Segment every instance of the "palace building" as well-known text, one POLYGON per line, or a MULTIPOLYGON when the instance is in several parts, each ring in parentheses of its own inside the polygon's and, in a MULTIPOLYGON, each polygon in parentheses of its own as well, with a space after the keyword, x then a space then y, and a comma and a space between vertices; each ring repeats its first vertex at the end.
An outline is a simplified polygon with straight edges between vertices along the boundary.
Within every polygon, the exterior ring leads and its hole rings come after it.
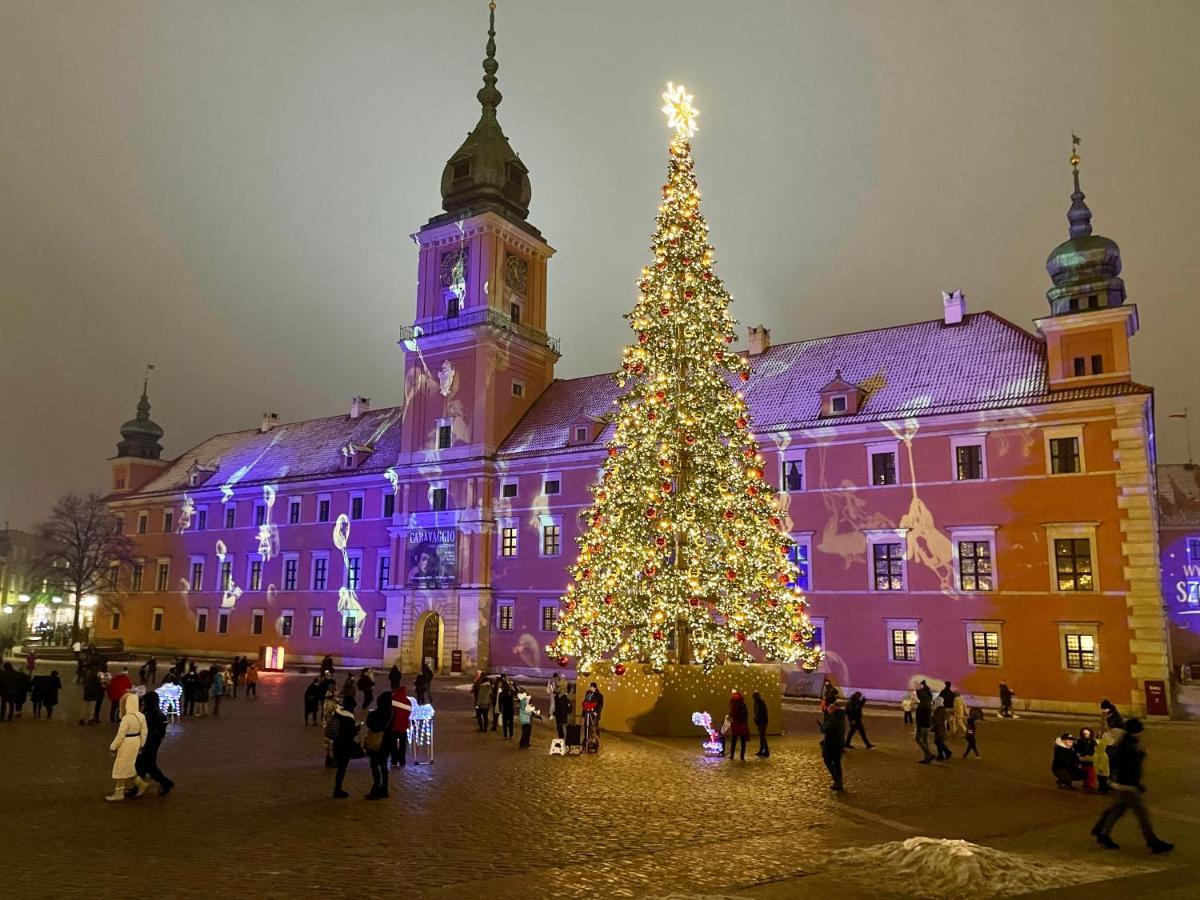
MULTIPOLYGON (((617 386, 611 374, 557 380, 560 343, 547 333, 548 263, 554 251, 530 220, 531 175, 499 126, 494 28, 489 29, 478 124, 447 162, 441 178, 442 210, 417 231, 419 270, 414 322, 401 330, 406 373, 395 406, 379 409, 357 396, 345 414, 289 424, 267 415, 259 427, 217 435, 167 461, 145 392, 112 460, 111 509, 137 545, 137 565, 115 575, 95 632, 139 652, 233 655, 283 647, 288 661, 315 660, 330 652, 340 664, 413 667, 430 657, 439 669, 545 672, 558 666, 547 654, 584 509, 606 453, 617 386)), ((743 389, 781 501, 828 673, 841 687, 895 700, 918 678, 951 680, 972 698, 991 703, 1003 678, 1029 709, 1093 710, 1102 697, 1139 711, 1169 688, 1170 655, 1161 584, 1151 390, 1133 380, 1128 343, 1138 330, 1138 308, 1127 302, 1118 244, 1094 233, 1075 158, 1068 238, 1048 255, 1048 308, 1031 303, 1032 331, 989 312, 969 312, 961 293, 945 294, 928 321, 773 345, 767 328, 749 329, 752 376, 743 389)))

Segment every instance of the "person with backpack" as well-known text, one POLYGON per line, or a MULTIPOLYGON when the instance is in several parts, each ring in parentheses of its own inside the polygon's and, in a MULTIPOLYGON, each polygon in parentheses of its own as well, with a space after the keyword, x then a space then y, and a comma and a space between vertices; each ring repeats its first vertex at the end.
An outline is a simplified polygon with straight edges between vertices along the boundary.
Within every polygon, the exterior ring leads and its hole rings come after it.
POLYGON ((1142 722, 1134 717, 1124 722, 1124 732, 1109 751, 1111 772, 1109 785, 1113 794, 1113 802, 1092 828, 1091 833, 1102 847, 1109 849, 1119 849, 1119 845, 1112 840, 1111 832, 1125 812, 1132 811, 1137 819, 1148 848, 1156 855, 1166 853, 1173 849, 1173 845, 1159 838, 1154 831, 1142 797, 1145 788, 1142 782, 1145 753, 1139 746, 1139 736, 1143 730, 1142 722))
POLYGON ((857 733, 861 735, 866 749, 872 749, 874 745, 869 740, 863 722, 864 709, 866 701, 862 693, 857 691, 851 695, 846 707, 846 716, 850 726, 845 743, 845 749, 853 749, 852 738, 857 733))
POLYGON ((392 728, 394 719, 391 694, 385 692, 381 692, 375 709, 368 713, 365 720, 366 734, 363 740, 363 749, 368 756, 372 777, 372 787, 366 797, 369 801, 389 797, 388 774, 388 758, 392 748, 392 728))
POLYGON ((331 742, 331 754, 336 770, 333 799, 347 799, 350 795, 344 789, 344 779, 346 770, 351 759, 360 757, 364 754, 357 740, 360 727, 354 713, 357 704, 354 696, 343 697, 325 728, 325 737, 331 742))

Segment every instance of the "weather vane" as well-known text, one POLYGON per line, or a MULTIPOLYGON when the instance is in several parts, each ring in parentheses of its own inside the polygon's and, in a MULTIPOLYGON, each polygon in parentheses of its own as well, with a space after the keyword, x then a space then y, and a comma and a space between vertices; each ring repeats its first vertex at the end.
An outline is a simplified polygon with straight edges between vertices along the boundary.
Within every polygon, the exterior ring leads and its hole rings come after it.
POLYGON ((1070 160, 1073 169, 1078 170, 1078 167, 1081 160, 1078 150, 1081 143, 1081 138, 1072 132, 1072 152, 1070 160))
POLYGON ((669 82, 668 89, 662 96, 666 103, 661 109, 668 117, 668 125, 675 129, 677 136, 687 138, 695 134, 697 127, 695 120, 699 114, 697 109, 692 105, 693 95, 687 94, 684 85, 675 85, 669 82))

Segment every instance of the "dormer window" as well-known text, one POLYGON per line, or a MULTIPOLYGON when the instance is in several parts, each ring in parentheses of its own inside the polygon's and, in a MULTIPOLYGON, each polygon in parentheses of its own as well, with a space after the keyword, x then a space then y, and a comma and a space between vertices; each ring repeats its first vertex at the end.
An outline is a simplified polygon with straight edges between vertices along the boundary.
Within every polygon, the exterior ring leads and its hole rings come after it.
POLYGON ((349 442, 341 448, 341 468, 344 470, 354 470, 373 453, 373 447, 366 445, 360 445, 354 442, 349 442))
POLYGON ((575 441, 577 443, 587 443, 589 439, 588 434, 588 430, 586 426, 578 426, 574 429, 575 441))
POLYGON ((188 483, 189 487, 198 487, 207 481, 216 472, 216 466, 206 466, 199 464, 197 460, 189 468, 187 472, 188 483))
POLYGON ((469 177, 471 172, 471 163, 469 158, 456 161, 452 164, 452 179, 456 181, 462 179, 469 177))
POLYGON ((834 378, 820 390, 820 416, 825 417, 853 415, 858 414, 866 396, 864 391, 855 384, 844 379, 839 368, 835 373, 834 378))
POLYGON ((837 395, 832 397, 831 396, 830 406, 832 413, 845 413, 847 408, 847 397, 844 395, 837 395))

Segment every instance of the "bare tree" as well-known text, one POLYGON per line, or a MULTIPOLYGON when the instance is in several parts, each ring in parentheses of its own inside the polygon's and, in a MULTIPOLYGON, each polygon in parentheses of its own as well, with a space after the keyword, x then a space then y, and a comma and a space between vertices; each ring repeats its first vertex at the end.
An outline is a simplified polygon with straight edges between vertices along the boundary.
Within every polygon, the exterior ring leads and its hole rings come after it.
POLYGON ((118 529, 118 520, 107 507, 99 494, 92 493, 85 496, 70 493, 58 499, 49 518, 38 527, 38 534, 48 545, 44 569, 53 571, 74 596, 73 642, 80 640, 80 619, 82 599, 86 596, 115 589, 116 585, 112 583, 112 566, 132 565, 133 542, 118 529))

